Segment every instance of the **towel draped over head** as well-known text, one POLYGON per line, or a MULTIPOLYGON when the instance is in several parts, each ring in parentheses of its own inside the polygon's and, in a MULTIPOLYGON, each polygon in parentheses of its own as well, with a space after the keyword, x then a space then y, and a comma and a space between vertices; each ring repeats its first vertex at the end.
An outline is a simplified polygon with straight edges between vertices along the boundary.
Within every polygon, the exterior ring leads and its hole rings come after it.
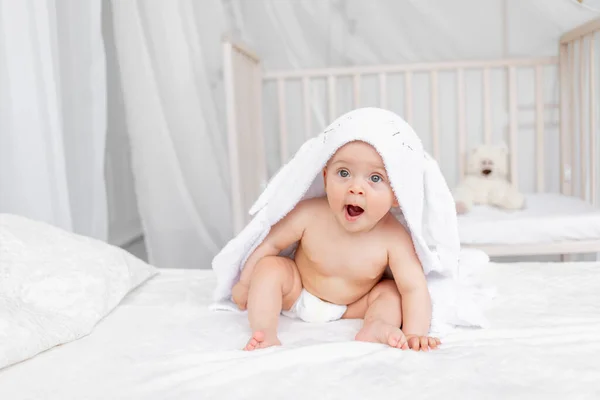
POLYGON ((381 156, 393 191, 400 206, 392 212, 410 233, 417 254, 427 278, 433 306, 432 331, 460 325, 467 326, 483 326, 486 322, 480 308, 473 303, 478 293, 459 282, 458 275, 460 248, 454 200, 436 161, 424 151, 421 141, 410 125, 392 111, 376 108, 360 108, 347 113, 336 119, 317 136, 305 142, 290 161, 280 168, 250 210, 253 220, 225 246, 215 257, 212 265, 217 277, 217 285, 214 292, 214 300, 218 302, 227 301, 243 267, 248 257, 264 239, 272 226, 284 217, 303 199, 326 196, 321 172, 328 161, 339 148, 352 141, 363 141, 371 145, 381 156))

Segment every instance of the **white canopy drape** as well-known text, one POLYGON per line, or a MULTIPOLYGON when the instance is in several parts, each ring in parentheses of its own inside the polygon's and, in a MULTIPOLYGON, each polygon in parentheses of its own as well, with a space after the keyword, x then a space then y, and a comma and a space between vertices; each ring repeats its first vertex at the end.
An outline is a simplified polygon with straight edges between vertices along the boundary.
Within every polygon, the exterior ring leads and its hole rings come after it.
POLYGON ((38 1, 34 0, 0 0, 0 212, 18 214, 47 222, 68 230, 101 239, 107 239, 107 213, 104 174, 104 145, 106 133, 105 56, 101 30, 101 0, 38 1))

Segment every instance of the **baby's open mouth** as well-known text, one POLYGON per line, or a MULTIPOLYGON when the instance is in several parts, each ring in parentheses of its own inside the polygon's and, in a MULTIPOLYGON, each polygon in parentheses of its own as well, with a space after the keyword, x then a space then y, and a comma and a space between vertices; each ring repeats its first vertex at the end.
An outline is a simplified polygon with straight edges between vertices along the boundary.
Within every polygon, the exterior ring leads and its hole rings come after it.
POLYGON ((346 207, 348 215, 352 216, 350 217, 354 217, 358 216, 364 212, 364 211, 361 207, 354 205, 347 205, 346 207))

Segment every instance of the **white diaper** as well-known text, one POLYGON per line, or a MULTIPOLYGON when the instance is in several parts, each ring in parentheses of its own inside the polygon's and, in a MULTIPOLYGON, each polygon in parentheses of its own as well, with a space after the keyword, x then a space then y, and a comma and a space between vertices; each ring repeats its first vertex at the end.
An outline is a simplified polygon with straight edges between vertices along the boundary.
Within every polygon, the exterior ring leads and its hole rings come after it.
POLYGON ((313 295, 304 289, 302 289, 300 296, 289 311, 282 311, 282 314, 291 318, 299 318, 306 322, 311 322, 315 323, 335 321, 341 319, 347 308, 347 305, 339 305, 327 302, 313 295))

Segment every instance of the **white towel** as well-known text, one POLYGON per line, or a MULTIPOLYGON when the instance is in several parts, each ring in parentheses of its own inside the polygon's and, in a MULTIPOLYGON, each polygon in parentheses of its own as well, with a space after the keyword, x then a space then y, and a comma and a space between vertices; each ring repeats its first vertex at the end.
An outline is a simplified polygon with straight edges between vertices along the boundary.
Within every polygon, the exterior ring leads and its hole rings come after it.
MULTIPOLYGON (((376 108, 362 108, 350 112, 338 118, 320 134, 304 143, 292 159, 279 170, 250 210, 250 214, 254 216, 250 223, 215 256, 212 265, 217 277, 213 309, 229 309, 224 304, 230 303, 231 291, 248 257, 264 239, 272 226, 285 216, 301 200, 325 195, 321 171, 332 155, 342 146, 352 141, 359 140, 369 143, 377 150, 383 161, 393 190, 400 205, 394 214, 410 233, 417 253, 427 278, 433 305, 432 332, 440 333, 454 326, 484 326, 486 321, 482 312, 481 291, 460 281, 458 275, 460 248, 454 202, 449 189, 435 160, 424 151, 421 141, 410 126, 399 116, 389 111, 376 108)), ((291 248, 282 254, 291 254, 291 248)))

